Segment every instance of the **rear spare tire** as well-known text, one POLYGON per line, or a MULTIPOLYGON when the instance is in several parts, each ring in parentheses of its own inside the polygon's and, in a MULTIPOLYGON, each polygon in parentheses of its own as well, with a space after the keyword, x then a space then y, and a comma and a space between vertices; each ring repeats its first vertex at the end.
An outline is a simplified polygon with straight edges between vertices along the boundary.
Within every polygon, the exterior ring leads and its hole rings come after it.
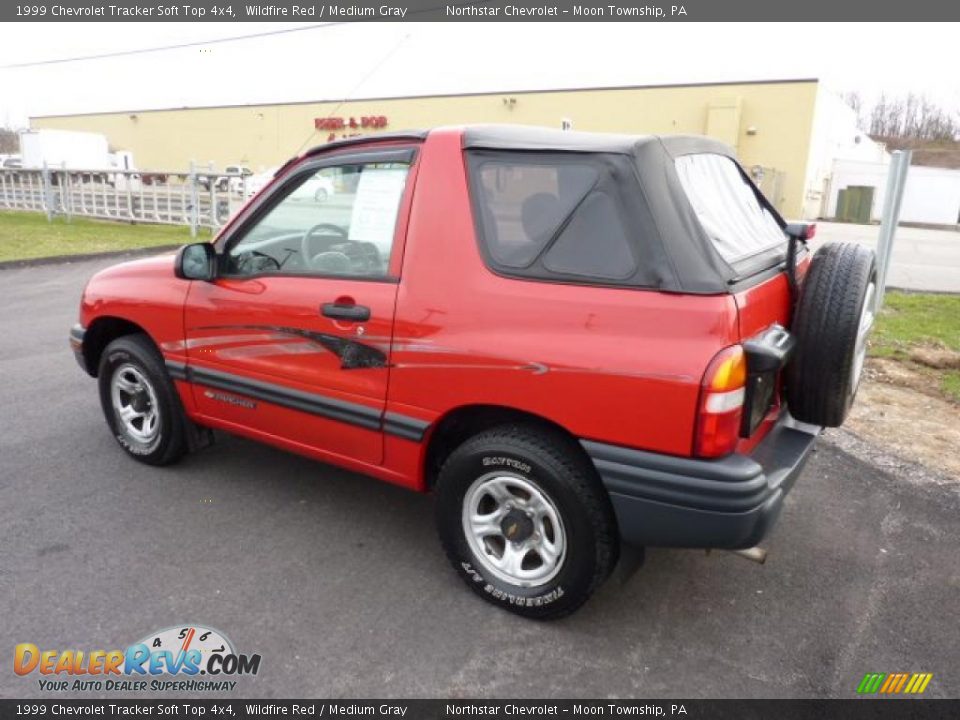
POLYGON ((790 413, 800 421, 830 427, 839 427, 846 418, 858 388, 866 354, 867 338, 874 322, 874 303, 876 288, 876 270, 874 252, 851 242, 824 245, 813 257, 796 310, 792 331, 797 341, 795 354, 786 371, 786 395, 790 413))

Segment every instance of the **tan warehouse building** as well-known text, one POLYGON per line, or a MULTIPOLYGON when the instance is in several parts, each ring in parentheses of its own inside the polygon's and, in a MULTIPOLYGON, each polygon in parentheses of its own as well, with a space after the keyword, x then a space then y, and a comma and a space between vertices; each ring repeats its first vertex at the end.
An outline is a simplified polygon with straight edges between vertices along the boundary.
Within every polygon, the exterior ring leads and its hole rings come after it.
POLYGON ((513 123, 639 134, 693 133, 710 135, 735 147, 741 160, 767 194, 788 217, 819 215, 826 173, 839 147, 859 142, 857 127, 815 79, 553 90, 393 98, 382 98, 157 110, 131 110, 119 112, 36 117, 31 119, 31 127, 97 132, 106 135, 113 148, 132 151, 136 166, 146 170, 184 170, 192 161, 204 166, 246 165, 257 171, 279 164, 302 148, 348 135, 466 123, 513 123))

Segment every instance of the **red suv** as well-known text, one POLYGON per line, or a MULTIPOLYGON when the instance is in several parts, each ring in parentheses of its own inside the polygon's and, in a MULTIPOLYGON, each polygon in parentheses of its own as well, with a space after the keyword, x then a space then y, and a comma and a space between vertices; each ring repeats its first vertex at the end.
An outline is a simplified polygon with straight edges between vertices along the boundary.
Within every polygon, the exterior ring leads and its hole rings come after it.
POLYGON ((213 441, 212 428, 251 438, 436 496, 436 520, 442 543, 456 571, 477 594, 518 614, 539 618, 559 617, 579 607, 615 567, 622 545, 741 549, 754 547, 771 528, 821 426, 842 424, 858 385, 873 315, 874 255, 856 245, 828 245, 811 257, 804 244, 814 226, 785 223, 724 145, 705 138, 601 135, 515 127, 479 126, 377 136, 330 143, 295 158, 209 243, 191 244, 172 255, 125 263, 98 273, 87 285, 71 341, 81 366, 97 379, 108 426, 123 449, 138 461, 161 466, 213 441), (315 201, 316 183, 336 188, 324 203, 315 201))

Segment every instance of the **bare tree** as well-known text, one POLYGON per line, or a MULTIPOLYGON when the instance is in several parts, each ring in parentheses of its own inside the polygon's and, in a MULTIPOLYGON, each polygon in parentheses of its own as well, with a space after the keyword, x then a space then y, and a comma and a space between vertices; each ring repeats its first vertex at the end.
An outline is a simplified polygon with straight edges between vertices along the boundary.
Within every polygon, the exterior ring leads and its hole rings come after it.
POLYGON ((866 127, 870 135, 891 138, 923 140, 938 142, 960 140, 960 113, 942 107, 925 96, 911 93, 901 97, 891 97, 883 93, 867 111, 859 94, 855 92, 848 92, 843 97, 846 103, 857 113, 860 124, 866 127))
POLYGON ((858 126, 862 126, 864 119, 863 115, 864 111, 864 104, 861 95, 856 91, 850 91, 842 94, 842 99, 855 113, 858 126))

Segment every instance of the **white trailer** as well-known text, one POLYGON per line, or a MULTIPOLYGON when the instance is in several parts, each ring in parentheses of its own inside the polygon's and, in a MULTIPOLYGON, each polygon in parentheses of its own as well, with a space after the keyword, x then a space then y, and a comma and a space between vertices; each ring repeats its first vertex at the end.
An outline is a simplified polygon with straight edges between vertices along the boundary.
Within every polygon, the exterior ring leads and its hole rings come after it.
POLYGON ((41 130, 28 130, 20 132, 20 143, 23 169, 39 169, 45 165, 52 169, 82 170, 107 169, 111 167, 109 145, 106 136, 96 133, 46 129, 41 130))
POLYGON ((80 182, 101 179, 121 189, 139 189, 140 177, 131 171, 136 170, 132 153, 126 151, 110 152, 107 137, 97 133, 49 129, 21 131, 20 142, 23 169, 39 170, 45 166, 51 170, 81 171, 80 182), (110 169, 125 171, 121 173, 109 173, 110 169))

